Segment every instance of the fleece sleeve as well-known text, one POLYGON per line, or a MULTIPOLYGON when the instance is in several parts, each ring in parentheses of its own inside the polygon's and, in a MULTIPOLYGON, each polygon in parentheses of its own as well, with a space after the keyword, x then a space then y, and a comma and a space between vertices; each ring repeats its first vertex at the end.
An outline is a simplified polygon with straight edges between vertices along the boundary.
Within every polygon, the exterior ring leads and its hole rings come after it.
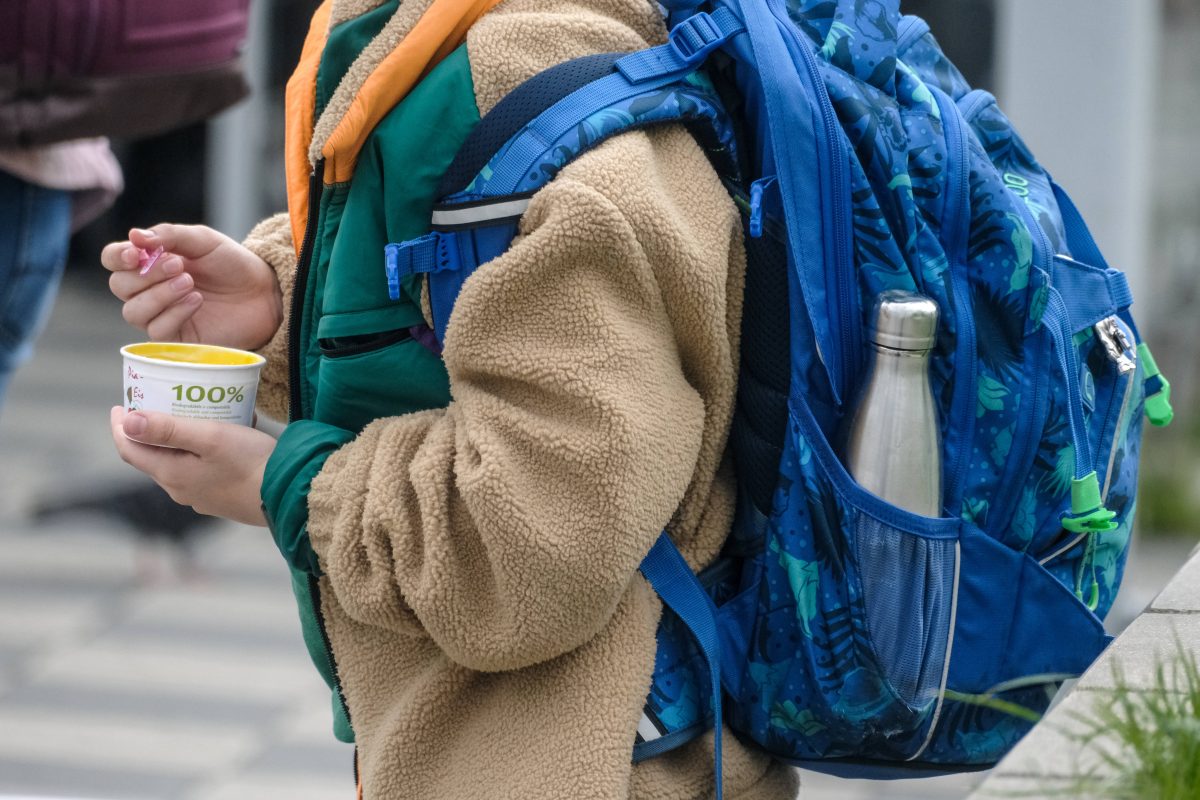
MULTIPOLYGON (((282 292, 285 314, 291 297, 295 274, 296 257, 288 214, 280 213, 263 220, 247 236, 243 245, 264 260, 275 272, 282 292)), ((258 352, 267 359, 261 373, 256 404, 259 411, 276 420, 287 421, 288 412, 287 324, 280 326, 270 341, 258 352)))
POLYGON ((556 657, 588 641, 607 623, 653 541, 675 513, 697 466, 707 408, 688 374, 688 313, 724 317, 721 301, 740 232, 731 202, 694 142, 679 129, 624 134, 578 159, 532 199, 520 235, 506 254, 482 266, 465 284, 450 320, 444 352, 453 398, 447 409, 378 420, 329 457, 310 487, 308 530, 312 545, 344 611, 361 622, 430 638, 454 661, 480 671, 514 669, 556 657))

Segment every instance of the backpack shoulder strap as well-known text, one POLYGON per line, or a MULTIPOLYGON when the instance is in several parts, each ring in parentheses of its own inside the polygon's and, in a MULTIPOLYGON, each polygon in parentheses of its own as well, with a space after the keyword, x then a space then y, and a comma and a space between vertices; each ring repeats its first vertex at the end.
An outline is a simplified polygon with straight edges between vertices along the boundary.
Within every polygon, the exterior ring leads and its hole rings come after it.
POLYGON ((459 289, 475 268, 506 251, 516 233, 517 225, 533 194, 555 177, 566 164, 615 135, 660 124, 683 123, 699 141, 720 175, 729 183, 737 182, 737 156, 733 127, 709 79, 700 72, 682 70, 645 81, 631 82, 617 66, 628 54, 603 54, 570 61, 542 72, 512 92, 480 121, 447 171, 441 185, 441 200, 431 212, 431 233, 417 239, 387 246, 385 262, 390 290, 397 296, 402 275, 428 273, 435 334, 441 342, 459 289))
MULTIPOLYGON (((721 800, 723 796, 722 777, 722 646, 715 604, 665 531, 659 536, 639 568, 666 607, 675 613, 694 638, 707 668, 708 684, 708 700, 711 705, 714 742, 715 798, 721 800)), ((638 761, 665 751, 676 745, 659 746, 664 740, 652 740, 635 744, 634 760, 638 761)))
POLYGON ((461 148, 439 184, 438 198, 447 198, 463 191, 509 140, 518 134, 551 106, 584 86, 597 80, 612 72, 614 63, 623 55, 619 53, 605 53, 575 59, 552 67, 532 77, 508 94, 480 120, 461 148))

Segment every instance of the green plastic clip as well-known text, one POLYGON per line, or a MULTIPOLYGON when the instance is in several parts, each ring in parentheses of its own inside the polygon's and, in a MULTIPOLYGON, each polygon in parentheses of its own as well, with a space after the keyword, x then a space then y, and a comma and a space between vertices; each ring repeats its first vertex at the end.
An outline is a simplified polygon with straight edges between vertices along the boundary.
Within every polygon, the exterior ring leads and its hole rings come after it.
POLYGON ((1101 499, 1099 483, 1096 473, 1093 471, 1083 478, 1073 480, 1071 488, 1071 512, 1062 518, 1063 528, 1074 533, 1101 533, 1115 529, 1118 525, 1114 520, 1116 513, 1105 508, 1101 499))
POLYGON ((1152 425, 1161 427, 1170 424, 1173 418, 1173 409, 1170 403, 1170 383, 1161 374, 1148 346, 1144 342, 1138 344, 1137 349, 1138 355, 1144 366, 1144 372, 1147 388, 1153 390, 1145 399, 1145 412, 1152 425))

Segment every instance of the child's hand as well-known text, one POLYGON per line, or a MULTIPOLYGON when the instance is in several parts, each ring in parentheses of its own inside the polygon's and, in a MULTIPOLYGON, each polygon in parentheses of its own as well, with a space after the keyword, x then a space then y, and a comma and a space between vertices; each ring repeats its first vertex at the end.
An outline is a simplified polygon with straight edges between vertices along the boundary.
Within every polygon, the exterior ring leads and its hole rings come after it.
POLYGON ((274 271, 263 260, 228 237, 206 226, 160 224, 149 230, 131 230, 129 241, 109 243, 101 253, 101 264, 112 272, 109 289, 124 302, 122 313, 127 322, 143 330, 155 341, 178 341, 211 344, 254 350, 268 343, 283 320, 282 297, 274 271), (139 273, 139 249, 151 253, 162 247, 163 253, 145 276, 139 273))
POLYGON ((113 440, 122 459, 151 477, 178 503, 191 506, 199 513, 223 517, 251 525, 267 525, 261 506, 260 492, 265 466, 276 444, 270 435, 252 428, 229 423, 188 419, 157 412, 127 412, 120 406, 111 408, 110 419, 113 440))

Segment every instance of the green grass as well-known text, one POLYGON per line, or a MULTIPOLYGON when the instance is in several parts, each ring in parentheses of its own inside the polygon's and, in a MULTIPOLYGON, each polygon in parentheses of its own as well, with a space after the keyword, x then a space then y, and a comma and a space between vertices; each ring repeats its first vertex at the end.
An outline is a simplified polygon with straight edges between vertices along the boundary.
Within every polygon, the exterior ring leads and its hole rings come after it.
POLYGON ((1200 666, 1195 653, 1187 650, 1177 640, 1175 656, 1157 665, 1152 686, 1148 689, 1132 688, 1119 668, 1114 667, 1115 688, 1098 694, 1091 712, 1074 716, 1083 726, 1082 732, 1067 734, 1085 749, 1091 762, 1101 764, 1106 777, 1078 774, 1066 790, 1053 790, 1054 794, 1113 800, 1195 800, 1200 797, 1200 666))
POLYGON ((1145 425, 1138 496, 1137 526, 1141 535, 1153 537, 1195 537, 1200 530, 1200 498, 1194 477, 1200 467, 1200 414, 1177 404, 1178 415, 1167 429, 1145 425))
POLYGON ((1142 535, 1154 536, 1193 537, 1200 528, 1200 505, 1194 497, 1190 480, 1184 480, 1182 476, 1192 477, 1192 470, 1179 473, 1156 468, 1151 464, 1139 484, 1137 526, 1142 535))

